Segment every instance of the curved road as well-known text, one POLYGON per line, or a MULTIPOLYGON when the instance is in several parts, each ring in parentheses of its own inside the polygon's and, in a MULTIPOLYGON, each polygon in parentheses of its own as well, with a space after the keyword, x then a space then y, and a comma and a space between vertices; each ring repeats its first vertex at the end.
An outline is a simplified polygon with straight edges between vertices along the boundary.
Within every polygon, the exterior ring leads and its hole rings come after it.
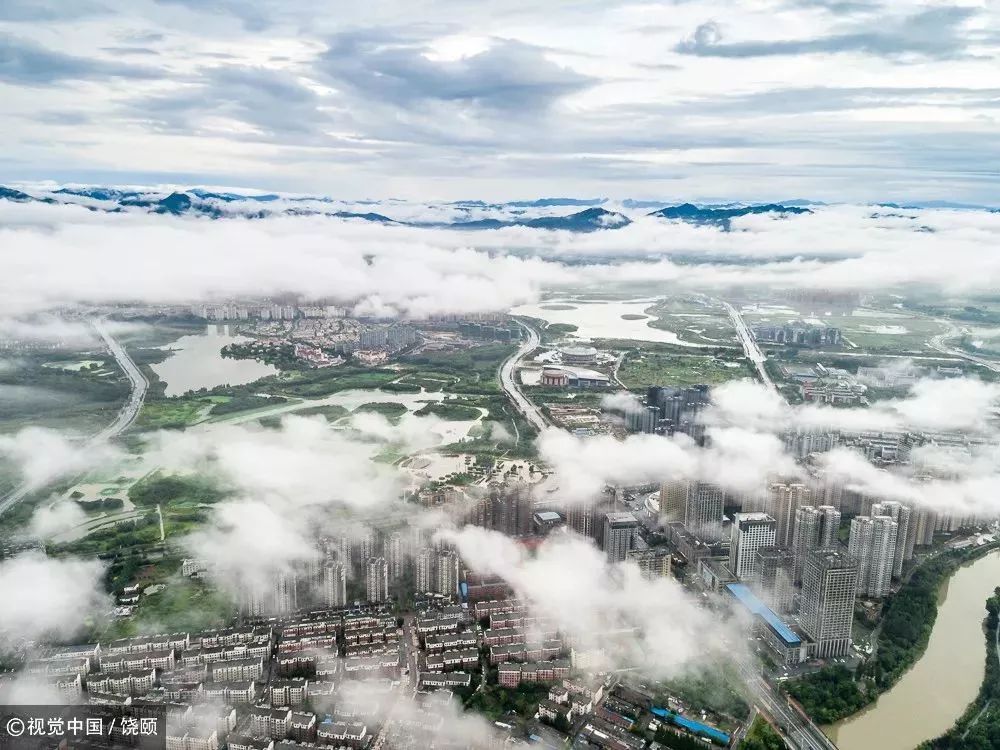
MULTIPOLYGON (((119 435, 132 424, 139 412, 149 385, 148 381, 120 343, 111 336, 102 320, 92 320, 91 324, 104 342, 106 347, 123 371, 131 384, 130 395, 113 422, 99 432, 87 439, 85 445, 92 445, 105 442, 119 435)), ((0 498, 0 516, 20 502, 30 493, 41 488, 38 484, 24 483, 0 498)))
POLYGON ((502 363, 498 371, 498 377, 502 388, 516 407, 532 426, 540 432, 549 425, 541 412, 527 397, 520 388, 515 375, 516 366, 521 359, 540 344, 540 337, 535 329, 517 320, 527 335, 527 339, 518 349, 515 353, 502 363))
POLYGON ((947 339, 956 337, 961 333, 960 329, 950 321, 941 319, 934 320, 948 326, 948 330, 933 337, 927 342, 930 347, 942 353, 948 354, 966 360, 984 367, 994 372, 1000 372, 1000 363, 981 357, 951 346, 946 343, 947 339))

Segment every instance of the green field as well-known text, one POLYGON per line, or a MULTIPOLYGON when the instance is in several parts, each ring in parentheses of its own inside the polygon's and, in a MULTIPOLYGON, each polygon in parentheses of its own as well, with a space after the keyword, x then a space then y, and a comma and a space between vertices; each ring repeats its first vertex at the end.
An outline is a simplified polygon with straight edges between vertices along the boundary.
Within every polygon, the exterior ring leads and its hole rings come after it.
POLYGON ((431 415, 436 416, 442 419, 454 421, 470 421, 479 419, 481 413, 479 409, 467 405, 445 402, 440 403, 429 403, 414 413, 418 416, 424 416, 431 415))
POLYGON ((83 434, 96 432, 112 421, 129 393, 129 385, 113 360, 102 355, 102 350, 98 348, 92 351, 22 352, 0 359, 0 432, 12 432, 27 426, 47 427, 83 434), (100 364, 74 369, 81 361, 100 360, 100 364))
POLYGON ((656 319, 649 322, 650 327, 673 331, 683 341, 700 344, 717 345, 737 345, 738 341, 732 324, 725 309, 719 304, 702 302, 695 298, 681 297, 665 300, 647 308, 646 312, 656 319))
POLYGON ((726 358, 711 356, 668 354, 641 351, 627 353, 618 373, 619 380, 630 390, 641 390, 653 385, 678 386, 705 384, 713 385, 745 377, 752 377, 752 372, 745 359, 733 356, 726 358))
POLYGON ((355 414, 360 413, 374 413, 379 414, 385 417, 391 422, 396 423, 402 415, 408 412, 407 407, 403 404, 392 402, 370 402, 357 407, 354 411, 355 414))
MULTIPOLYGON (((743 317, 751 327, 758 325, 781 325, 799 320, 841 329, 845 342, 842 349, 848 351, 890 354, 933 354, 934 350, 926 344, 931 338, 948 330, 948 326, 921 313, 892 306, 859 307, 849 311, 833 311, 815 310, 790 304, 780 305, 777 309, 743 312, 743 317)), ((781 346, 761 342, 765 346, 781 346)))

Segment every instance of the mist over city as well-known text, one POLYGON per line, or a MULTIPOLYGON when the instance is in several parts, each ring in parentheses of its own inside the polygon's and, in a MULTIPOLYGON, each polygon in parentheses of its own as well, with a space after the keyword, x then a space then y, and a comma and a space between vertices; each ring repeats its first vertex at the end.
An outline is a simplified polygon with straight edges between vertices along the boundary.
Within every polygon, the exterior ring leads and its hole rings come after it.
POLYGON ((0 9, 0 423, 0 746, 183 750, 446 750, 525 747, 618 750, 976 750, 1000 747, 1000 263, 998 10, 987 3, 763 0, 352 3, 8 0, 0 9))

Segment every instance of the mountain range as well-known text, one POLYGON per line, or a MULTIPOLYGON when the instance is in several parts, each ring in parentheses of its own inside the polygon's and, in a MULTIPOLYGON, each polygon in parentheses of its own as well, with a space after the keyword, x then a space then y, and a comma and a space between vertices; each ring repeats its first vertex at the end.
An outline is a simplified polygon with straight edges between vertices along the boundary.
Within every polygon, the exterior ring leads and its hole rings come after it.
POLYGON ((613 203, 607 199, 547 198, 499 203, 469 200, 420 207, 403 201, 340 201, 328 197, 306 196, 284 196, 273 193, 243 193, 196 188, 171 192, 110 187, 63 187, 56 189, 18 189, 0 186, 0 200, 53 205, 74 205, 93 211, 112 213, 141 212, 181 217, 190 216, 214 219, 234 218, 253 219, 288 216, 317 216, 382 224, 475 231, 515 227, 576 232, 593 232, 622 228, 643 217, 653 217, 670 221, 713 226, 729 231, 733 219, 752 214, 768 214, 780 217, 813 212, 802 200, 788 203, 703 205, 688 203, 676 205, 646 201, 629 200, 613 203), (619 206, 630 214, 604 207, 619 206))

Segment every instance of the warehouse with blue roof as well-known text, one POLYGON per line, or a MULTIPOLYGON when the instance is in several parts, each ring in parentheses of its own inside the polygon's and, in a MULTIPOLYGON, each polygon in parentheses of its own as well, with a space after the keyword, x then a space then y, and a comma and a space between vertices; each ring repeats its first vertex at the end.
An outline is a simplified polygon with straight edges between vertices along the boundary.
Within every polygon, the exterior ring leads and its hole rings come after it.
POLYGON ((790 626, 776 613, 756 596, 744 583, 729 583, 725 588, 748 613, 753 617, 757 632, 784 664, 796 664, 808 657, 808 648, 805 639, 790 626))

